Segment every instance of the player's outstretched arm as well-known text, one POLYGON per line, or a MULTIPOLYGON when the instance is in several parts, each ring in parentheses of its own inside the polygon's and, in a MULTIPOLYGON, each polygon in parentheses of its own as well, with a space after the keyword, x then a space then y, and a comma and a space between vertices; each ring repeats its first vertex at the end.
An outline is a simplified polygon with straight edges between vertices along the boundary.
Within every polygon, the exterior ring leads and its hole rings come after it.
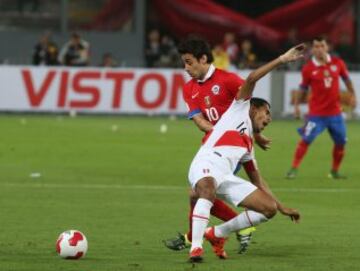
POLYGON ((296 223, 300 222, 300 214, 296 209, 285 207, 277 198, 273 193, 267 183, 261 176, 259 171, 256 167, 250 167, 246 166, 246 163, 254 163, 251 161, 244 163, 244 167, 249 178, 251 182, 261 190, 273 198, 273 199, 276 203, 278 211, 284 215, 290 217, 290 219, 296 223))
POLYGON ((206 133, 212 130, 213 126, 209 121, 205 119, 205 118, 202 114, 198 114, 193 117, 193 120, 197 127, 202 131, 206 133))
POLYGON ((258 68, 250 73, 246 79, 244 84, 240 87, 238 92, 236 96, 236 100, 242 99, 246 99, 252 96, 253 91, 257 81, 274 69, 282 64, 288 63, 299 59, 303 57, 303 53, 305 48, 305 44, 301 44, 292 48, 282 55, 268 63, 258 68))

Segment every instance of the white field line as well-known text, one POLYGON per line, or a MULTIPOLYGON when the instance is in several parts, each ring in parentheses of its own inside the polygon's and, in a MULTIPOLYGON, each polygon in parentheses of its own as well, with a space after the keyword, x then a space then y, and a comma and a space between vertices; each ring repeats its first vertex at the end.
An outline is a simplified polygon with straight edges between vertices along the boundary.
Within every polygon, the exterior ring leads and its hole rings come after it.
MULTIPOLYGON (((60 188, 61 189, 113 189, 132 190, 155 191, 186 191, 190 188, 183 186, 169 186, 147 185, 127 185, 105 184, 67 184, 45 183, 0 183, 0 186, 6 187, 27 188, 35 188, 56 189, 60 188)), ((356 193, 360 192, 359 188, 350 189, 348 188, 274 188, 273 191, 278 192, 303 193, 347 193, 351 192, 356 193)))

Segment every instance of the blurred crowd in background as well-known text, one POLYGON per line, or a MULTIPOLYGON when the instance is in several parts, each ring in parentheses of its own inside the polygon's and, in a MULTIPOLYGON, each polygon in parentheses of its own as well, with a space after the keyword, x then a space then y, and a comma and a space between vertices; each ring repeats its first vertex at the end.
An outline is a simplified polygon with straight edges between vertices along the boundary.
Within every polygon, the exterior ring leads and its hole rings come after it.
MULTIPOLYGON (((32 62, 35 65, 54 65, 77 66, 88 66, 113 67, 126 66, 114 58, 111 52, 104 52, 101 63, 92 63, 90 46, 89 42, 83 39, 79 33, 74 32, 69 36, 69 41, 60 47, 56 43, 53 39, 50 32, 45 32, 41 37, 39 41, 34 47, 32 62)), ((215 44, 211 44, 214 58, 214 65, 219 68, 227 70, 244 69, 252 69, 257 67, 269 59, 269 57, 275 56, 289 48, 302 42, 297 37, 297 30, 294 28, 289 32, 287 41, 282 44, 282 46, 270 52, 261 53, 261 49, 256 48, 253 41, 246 39, 241 40, 237 39, 235 34, 230 32, 224 34, 222 43, 215 44)), ((146 34, 146 42, 144 47, 145 65, 149 68, 182 68, 182 63, 177 51, 177 46, 178 40, 166 33, 161 33, 160 29, 150 29, 146 34)), ((350 37, 345 31, 340 38, 340 42, 335 46, 331 45, 331 53, 342 57, 351 67, 351 63, 355 63, 354 49, 350 37)), ((289 70, 299 70, 302 64, 301 62, 284 67, 289 70)), ((309 56, 307 54, 305 61, 309 56)))
MULTIPOLYGON (((289 31, 287 40, 280 47, 270 51, 266 50, 265 54, 261 52, 262 48, 256 48, 255 44, 252 40, 248 39, 239 40, 234 33, 228 32, 223 35, 222 43, 215 44, 211 44, 214 58, 214 65, 218 68, 227 70, 240 69, 252 69, 256 68, 271 58, 304 41, 299 40, 297 36, 297 29, 294 28, 289 31)), ((146 67, 170 67, 174 68, 183 66, 177 54, 176 46, 177 42, 167 34, 161 34, 160 29, 153 29, 148 32, 145 51, 146 67)), ((354 51, 354 46, 352 45, 350 36, 345 31, 340 38, 339 43, 334 47, 330 42, 330 53, 336 55, 340 56, 349 64, 356 62, 354 51)), ((299 70, 303 63, 300 62, 286 66, 285 69, 294 70, 299 70)), ((310 56, 310 50, 304 59, 307 60, 310 56)))
POLYGON ((104 52, 101 63, 96 64, 91 62, 90 44, 80 36, 80 34, 75 32, 70 35, 69 41, 60 48, 58 46, 53 40, 50 32, 46 32, 41 37, 38 43, 34 46, 34 50, 32 58, 32 65, 59 65, 79 67, 93 65, 91 66, 112 67, 117 67, 118 65, 116 61, 112 56, 111 52, 104 52))
MULTIPOLYGON (((300 42, 304 42, 303 37, 309 40, 316 35, 327 36, 331 49, 331 53, 342 57, 351 69, 360 69, 360 51, 356 46, 358 31, 356 27, 360 11, 357 7, 355 0, 340 1, 334 0, 308 0, 298 1, 290 0, 256 1, 220 0, 194 0, 190 1, 174 0, 169 1, 157 0, 140 1, 132 0, 82 0, 72 1, 68 0, 58 1, 36 0, 0 0, 0 31, 8 32, 2 36, 4 39, 14 37, 13 33, 20 30, 18 39, 13 39, 9 44, 23 43, 23 47, 15 46, 13 51, 3 45, 2 50, 9 53, 9 60, 5 54, 0 57, 0 63, 9 64, 27 64, 31 61, 33 65, 96 66, 109 67, 128 67, 132 65, 153 68, 181 68, 182 64, 177 52, 177 44, 192 31, 210 39, 216 66, 223 69, 253 69, 300 42), (129 51, 133 52, 137 51, 129 58, 129 51), (34 42, 32 56, 30 49, 34 42), (68 34, 68 40, 64 43, 64 39, 68 34), (107 35, 107 40, 101 40, 107 35)), ((301 67, 302 63, 287 66, 286 69, 297 70, 301 67)))

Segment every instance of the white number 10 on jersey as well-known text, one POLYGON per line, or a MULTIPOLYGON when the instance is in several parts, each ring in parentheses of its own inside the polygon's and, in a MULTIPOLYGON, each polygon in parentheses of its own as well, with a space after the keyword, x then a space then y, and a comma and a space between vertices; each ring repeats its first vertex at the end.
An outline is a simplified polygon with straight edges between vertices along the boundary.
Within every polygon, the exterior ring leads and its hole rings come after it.
POLYGON ((211 108, 207 108, 205 109, 207 116, 208 120, 211 121, 217 121, 219 119, 219 115, 215 107, 209 107, 211 108))

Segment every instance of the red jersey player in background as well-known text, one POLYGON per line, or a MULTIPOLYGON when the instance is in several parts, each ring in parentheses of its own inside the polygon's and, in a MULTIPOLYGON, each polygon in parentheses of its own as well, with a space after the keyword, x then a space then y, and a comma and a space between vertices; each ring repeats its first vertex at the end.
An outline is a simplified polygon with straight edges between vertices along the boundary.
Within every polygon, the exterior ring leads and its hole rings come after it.
MULTIPOLYGON (((346 129, 344 120, 341 112, 339 80, 341 76, 346 86, 351 98, 350 104, 355 108, 356 102, 355 92, 344 61, 338 57, 333 56, 328 53, 329 47, 324 38, 315 38, 312 42, 312 57, 304 66, 302 70, 302 82, 300 87, 304 96, 310 87, 311 92, 309 103, 309 112, 304 126, 298 130, 302 138, 297 146, 291 168, 286 175, 287 178, 292 179, 296 177, 298 168, 309 146, 318 135, 327 129, 334 143, 332 155, 333 157, 331 170, 328 176, 334 179, 346 178, 339 174, 339 168, 345 152, 346 136, 346 129)), ((295 116, 299 115, 299 96, 295 100, 295 116)))
MULTIPOLYGON (((213 64, 213 58, 209 44, 206 41, 199 38, 189 38, 181 43, 178 48, 180 54, 185 65, 185 71, 193 78, 184 87, 183 92, 183 96, 188 108, 188 118, 193 120, 200 130, 206 133, 204 139, 233 101, 239 88, 245 81, 235 74, 215 68, 213 64)), ((163 241, 167 247, 174 250, 181 250, 190 245, 192 237, 191 227, 192 221, 192 213, 197 199, 191 191, 190 196, 189 231, 185 234, 180 234, 175 238, 163 241)), ((212 215, 224 221, 227 221, 237 216, 236 212, 222 201, 217 198, 211 210, 212 215)), ((239 232, 237 237, 240 243, 239 253, 243 253, 246 251, 251 239, 251 234, 256 229, 252 227, 239 232)), ((270 140, 260 134, 255 134, 254 137, 258 145, 265 150, 269 148, 270 140)), ((254 167, 251 161, 243 164, 246 172, 251 175, 254 167)))

